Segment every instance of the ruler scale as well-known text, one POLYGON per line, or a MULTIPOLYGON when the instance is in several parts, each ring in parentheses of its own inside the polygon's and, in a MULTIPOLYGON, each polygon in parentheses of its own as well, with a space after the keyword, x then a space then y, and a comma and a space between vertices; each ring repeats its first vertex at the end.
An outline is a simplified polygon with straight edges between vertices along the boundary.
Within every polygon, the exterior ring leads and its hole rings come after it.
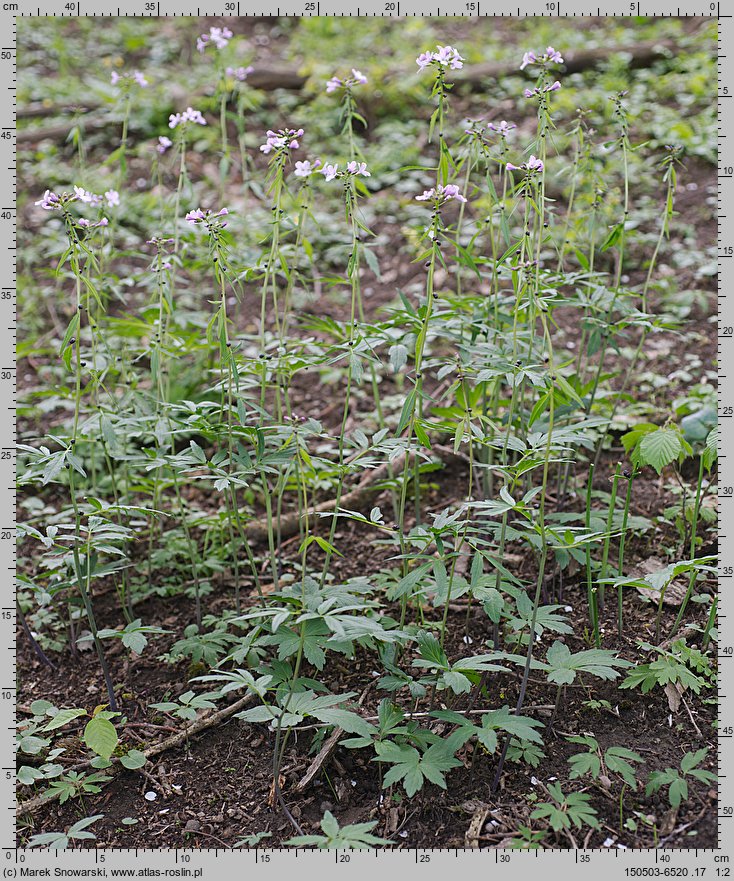
POLYGON ((0 3, 0 23, 6 35, 0 53, 2 125, 0 129, 0 350, 6 353, 0 377, 0 571, 7 572, 8 587, 0 601, 0 646, 7 661, 0 666, 0 749, 7 765, 0 767, 0 864, 5 878, 64 877, 234 878, 248 872, 271 878, 300 875, 308 878, 371 877, 377 872, 444 880, 448 872, 493 873, 524 878, 563 872, 568 879, 587 879, 590 869, 598 878, 675 877, 714 879, 733 877, 729 847, 734 831, 734 706, 727 695, 734 675, 734 624, 725 590, 734 578, 734 545, 726 542, 727 529, 734 528, 734 457, 725 453, 734 443, 734 399, 727 381, 734 353, 734 261, 734 101, 734 63, 734 21, 728 3, 702 1, 673 7, 656 0, 649 4, 616 0, 591 9, 579 0, 531 0, 516 8, 499 7, 489 1, 445 0, 435 7, 412 0, 364 0, 347 7, 342 0, 296 0, 224 2, 205 8, 179 0, 132 0, 113 7, 90 0, 0 3), (496 850, 307 851, 261 848, 250 850, 201 849, 159 850, 124 849, 48 851, 16 849, 14 739, 16 674, 14 576, 16 565, 14 534, 16 513, 15 468, 16 418, 16 145, 16 17, 235 17, 284 16, 481 17, 696 17, 717 19, 718 27, 718 279, 718 339, 720 443, 718 479, 720 538, 718 633, 719 637, 718 823, 719 849, 518 851, 496 850))

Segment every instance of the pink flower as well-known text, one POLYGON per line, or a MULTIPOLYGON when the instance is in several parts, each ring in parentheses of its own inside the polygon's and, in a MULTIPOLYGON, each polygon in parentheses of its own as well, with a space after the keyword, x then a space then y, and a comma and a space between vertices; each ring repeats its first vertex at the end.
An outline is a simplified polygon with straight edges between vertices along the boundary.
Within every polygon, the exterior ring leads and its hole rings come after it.
POLYGON ((308 160, 295 162, 294 174, 296 177, 305 178, 309 176, 315 172, 321 164, 320 160, 316 159, 313 163, 308 160))
POLYGON ((209 210, 205 211, 201 209, 196 209, 187 213, 185 217, 186 221, 192 224, 196 224, 205 223, 209 231, 222 229, 227 226, 226 222, 222 222, 216 219, 228 215, 228 210, 226 207, 215 213, 209 210))
POLYGON ((366 163, 364 162, 359 163, 355 161, 350 161, 347 165, 346 169, 349 174, 367 177, 372 175, 367 169, 366 163))
POLYGON ((416 60, 420 70, 424 69, 434 62, 440 66, 455 69, 462 69, 464 59, 454 47, 450 46, 442 46, 438 45, 435 52, 425 52, 418 56, 416 60))
POLYGON ((431 64, 433 60, 433 55, 430 51, 426 51, 418 56, 416 60, 420 70, 423 70, 431 64))
POLYGON ((74 195, 78 200, 87 204, 94 205, 100 204, 102 200, 102 196, 89 192, 78 186, 74 186, 74 195))
POLYGON ((538 95, 559 90, 561 86, 560 80, 542 88, 536 88, 532 90, 527 87, 524 91, 524 97, 529 98, 538 95))
POLYGON ((233 34, 228 28, 211 27, 208 34, 203 34, 197 38, 196 46, 199 52, 203 53, 209 44, 213 44, 220 50, 226 47, 233 34))
POLYGON ((326 164, 320 171, 324 176, 326 183, 336 178, 338 173, 338 165, 326 164))
POLYGON ((352 68, 352 77, 348 77, 343 80, 336 76, 328 80, 326 84, 326 91, 328 95, 342 88, 350 89, 356 85, 365 84, 368 82, 367 77, 358 70, 352 68))
POLYGON ((111 190, 106 191, 104 195, 108 205, 108 207, 115 207, 120 205, 120 199, 118 191, 110 189, 111 190))
POLYGON ((82 227, 80 228, 90 229, 109 226, 108 225, 109 222, 107 218, 103 217, 98 221, 94 223, 85 218, 81 218, 77 220, 77 226, 82 227))
POLYGON ((47 189, 42 198, 34 203, 37 206, 39 206, 45 210, 54 210, 61 207, 61 199, 57 194, 47 189))
POLYGON ((169 115, 169 128, 174 129, 180 124, 189 122, 205 126, 207 124, 201 112, 190 107, 188 107, 183 113, 173 114, 169 115))
POLYGON ((335 76, 328 80, 326 84, 326 90, 327 94, 331 94, 343 86, 342 80, 335 76))
POLYGON ((461 194, 458 185, 437 185, 439 186, 425 191, 419 196, 415 197, 417 201, 434 201, 439 207, 449 201, 454 200, 461 202, 465 202, 468 200, 461 194))
POLYGON ((305 134, 302 128, 297 130, 289 129, 283 129, 278 131, 268 130, 266 133, 266 142, 260 146, 261 152, 268 154, 275 150, 276 152, 282 154, 289 150, 298 149, 300 145, 299 139, 305 134))
POLYGON ((243 83, 247 78, 255 69, 252 65, 246 67, 240 67, 236 68, 230 67, 226 67, 226 75, 243 83))
POLYGON ((544 169, 544 163, 532 154, 529 158, 528 162, 518 166, 508 162, 506 165, 507 170, 513 170, 531 172, 542 172, 544 169))
POLYGON ((129 86, 133 82, 142 88, 146 88, 149 84, 143 73, 137 70, 130 73, 126 72, 118 73, 117 71, 113 71, 111 75, 111 84, 116 85, 120 84, 125 87, 129 86))
POLYGON ((560 52, 556 50, 552 46, 548 46, 544 54, 537 56, 532 50, 524 53, 522 62, 519 69, 522 70, 529 65, 537 63, 545 64, 552 63, 563 64, 563 59, 560 52))
POLYGON ((509 132, 517 127, 515 124, 502 120, 499 124, 489 123, 488 128, 493 131, 502 134, 503 136, 508 134, 509 132))

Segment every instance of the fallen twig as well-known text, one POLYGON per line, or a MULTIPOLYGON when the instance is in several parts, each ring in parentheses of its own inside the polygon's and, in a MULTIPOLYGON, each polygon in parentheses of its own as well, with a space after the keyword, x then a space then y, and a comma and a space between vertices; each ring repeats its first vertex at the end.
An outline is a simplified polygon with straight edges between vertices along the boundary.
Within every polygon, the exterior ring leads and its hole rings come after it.
MULTIPOLYGON (((155 744, 143 752, 148 760, 170 749, 177 747, 194 735, 216 726, 253 701, 255 696, 249 693, 228 706, 201 717, 177 733, 155 744)), ((58 794, 52 793, 46 796, 41 796, 19 803, 16 809, 16 816, 26 816, 34 813, 57 798, 58 794)), ((124 769, 118 757, 112 757, 112 767, 106 770, 107 775, 113 775, 124 769)), ((79 771, 90 767, 91 760, 80 763, 69 770, 79 771)))

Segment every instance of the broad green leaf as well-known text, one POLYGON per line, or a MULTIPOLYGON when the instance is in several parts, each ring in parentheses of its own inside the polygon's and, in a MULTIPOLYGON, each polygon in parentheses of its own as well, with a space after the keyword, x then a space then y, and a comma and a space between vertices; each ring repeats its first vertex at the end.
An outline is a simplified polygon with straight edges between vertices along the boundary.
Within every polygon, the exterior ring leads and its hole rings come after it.
POLYGON ((114 726, 110 721, 99 716, 95 716, 86 725, 83 736, 83 740, 87 747, 100 756, 105 759, 109 759, 118 743, 118 736, 114 726))

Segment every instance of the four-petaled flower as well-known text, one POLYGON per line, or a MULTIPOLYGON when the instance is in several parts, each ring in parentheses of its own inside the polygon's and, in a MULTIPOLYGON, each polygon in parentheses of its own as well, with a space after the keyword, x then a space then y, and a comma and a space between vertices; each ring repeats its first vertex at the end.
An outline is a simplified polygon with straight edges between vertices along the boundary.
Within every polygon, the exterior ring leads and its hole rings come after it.
POLYGON ((166 136, 159 136, 157 145, 156 149, 159 154, 163 154, 171 147, 173 143, 171 139, 166 136))
POLYGON ((330 181, 336 178, 338 173, 338 165, 332 164, 326 164, 320 171, 324 176, 326 182, 330 181))
POLYGON ((503 119, 502 121, 496 124, 492 123, 488 123, 488 128, 493 131, 499 133, 505 137, 509 132, 517 127, 515 123, 509 123, 503 119))
POLYGON ((416 60, 420 70, 423 70, 433 63, 443 67, 449 67, 452 69, 462 69, 464 59, 454 47, 438 45, 436 51, 432 52, 428 51, 420 54, 416 60))
POLYGON ((45 210, 53 210, 61 208, 62 202, 61 197, 55 193, 47 189, 41 199, 35 202, 35 206, 39 206, 45 210))
POLYGON ((346 167, 347 173, 354 175, 368 177, 372 175, 368 170, 365 162, 358 163, 357 161, 350 161, 346 167))
POLYGON ((439 206, 449 201, 454 200, 461 202, 465 202, 468 200, 461 194, 458 185, 448 184, 450 185, 438 185, 437 187, 426 190, 420 195, 414 198, 418 201, 433 201, 439 206))
POLYGON ((295 162, 294 173, 295 177, 305 178, 316 172, 321 164, 320 159, 316 159, 312 162, 308 160, 295 162))
POLYGON ((336 76, 328 80, 326 84, 326 90, 327 94, 331 94, 341 88, 346 89, 350 89, 354 86, 360 84, 367 84, 368 81, 366 76, 358 70, 352 68, 352 77, 348 77, 343 80, 336 76))
POLYGON ((80 201, 92 205, 97 205, 101 203, 103 198, 102 196, 92 193, 78 186, 74 186, 74 196, 80 201))
POLYGON ((226 47, 233 34, 227 27, 220 28, 218 27, 211 27, 208 34, 202 34, 197 39, 196 46, 199 52, 203 53, 209 44, 213 44, 220 50, 226 47))
POLYGON ((522 62, 520 66, 520 70, 524 70, 524 68, 531 64, 535 63, 537 59, 535 53, 531 50, 532 51, 525 52, 523 56, 522 62))
POLYGON ((204 126, 207 124, 201 112, 190 107, 188 107, 183 113, 171 114, 169 117, 169 128, 174 129, 179 125, 185 123, 192 123, 204 126))
POLYGON ((104 193, 104 196, 107 202, 108 207, 115 207, 120 205, 120 197, 118 191, 111 189, 104 193))

